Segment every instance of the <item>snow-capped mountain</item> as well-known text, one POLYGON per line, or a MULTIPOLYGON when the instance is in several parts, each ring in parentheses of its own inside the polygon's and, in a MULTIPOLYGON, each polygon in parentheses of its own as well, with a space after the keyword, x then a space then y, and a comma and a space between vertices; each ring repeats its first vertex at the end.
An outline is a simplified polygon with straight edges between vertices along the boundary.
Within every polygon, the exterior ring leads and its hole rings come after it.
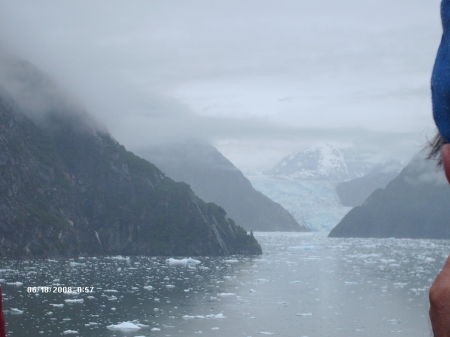
POLYGON ((341 148, 328 144, 322 144, 305 149, 306 150, 289 155, 280 161, 273 169, 269 171, 269 175, 287 177, 305 180, 325 180, 338 182, 353 179, 362 176, 367 173, 373 166, 368 157, 357 152, 352 148, 341 148))
POLYGON ((371 162, 371 154, 358 152, 355 148, 342 148, 329 144, 321 144, 290 155, 284 158, 270 170, 263 173, 250 175, 248 176, 255 188, 267 195, 273 200, 281 204, 299 221, 309 226, 312 230, 321 231, 330 231, 352 207, 346 207, 342 204, 336 191, 336 186, 340 183, 365 176, 381 164, 371 162))

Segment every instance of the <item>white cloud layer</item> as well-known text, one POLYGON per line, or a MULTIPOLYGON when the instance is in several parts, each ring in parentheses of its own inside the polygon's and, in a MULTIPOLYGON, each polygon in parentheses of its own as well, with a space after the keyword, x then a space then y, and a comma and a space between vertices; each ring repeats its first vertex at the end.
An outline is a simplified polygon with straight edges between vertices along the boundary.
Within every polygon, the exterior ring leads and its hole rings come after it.
POLYGON ((315 1, 283 0, 219 0, 50 1, 0 0, 0 40, 3 45, 47 71, 85 104, 87 108, 121 141, 134 149, 150 142, 196 136, 212 140, 240 166, 256 167, 268 164, 284 153, 310 142, 354 142, 381 152, 410 155, 418 150, 433 129, 429 91, 429 80, 435 53, 440 37, 439 0, 319 0, 315 1))

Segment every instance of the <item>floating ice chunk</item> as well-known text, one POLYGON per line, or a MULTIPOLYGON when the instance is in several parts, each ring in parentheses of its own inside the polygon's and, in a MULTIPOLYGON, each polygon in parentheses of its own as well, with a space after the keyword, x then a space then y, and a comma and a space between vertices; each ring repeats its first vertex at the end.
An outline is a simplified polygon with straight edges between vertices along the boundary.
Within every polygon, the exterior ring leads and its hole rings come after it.
POLYGON ((167 264, 173 266, 180 266, 197 265, 201 263, 201 261, 195 259, 189 258, 178 259, 170 258, 166 260, 166 262, 167 264))
POLYGON ((64 306, 64 304, 50 304, 50 306, 57 308, 63 308, 64 306))
POLYGON ((154 287, 150 285, 142 287, 146 290, 150 290, 148 291, 154 290, 154 287))
POLYGON ((109 293, 118 293, 118 290, 112 289, 106 289, 108 290, 104 290, 104 292, 109 293))
POLYGON ((231 297, 237 295, 234 293, 218 293, 217 296, 222 297, 231 297))
POLYGON ((217 314, 201 315, 185 315, 181 317, 185 320, 198 319, 223 319, 226 317, 221 313, 217 314))
POLYGON ((161 331, 161 329, 156 327, 155 327, 151 329, 151 331, 156 332, 161 331))
POLYGON ((84 303, 84 299, 66 299, 65 302, 69 304, 79 304, 84 303))
POLYGON ((305 317, 311 316, 314 314, 310 313, 297 313, 296 316, 305 317))
POLYGON ((175 285, 168 284, 167 286, 166 284, 166 288, 169 289, 174 289, 175 287, 175 285))
POLYGON ((96 322, 90 322, 83 325, 86 327, 97 326, 100 324, 96 322))
POLYGON ((65 330, 63 333, 63 335, 65 335, 78 334, 78 331, 74 330, 65 330))
POLYGON ((18 281, 16 282, 8 282, 7 285, 18 287, 23 286, 23 283, 18 281))
POLYGON ((12 314, 18 315, 23 314, 24 311, 21 310, 17 308, 11 308, 10 311, 12 314))
POLYGON ((113 256, 109 257, 111 259, 121 261, 125 261, 129 262, 130 261, 130 257, 120 256, 121 255, 117 256, 113 256))
POLYGON ((72 261, 72 262, 69 263, 70 266, 73 267, 85 266, 85 263, 80 263, 72 261))
POLYGON ((235 259, 228 259, 223 261, 226 263, 232 264, 236 263, 239 263, 239 260, 235 259))
POLYGON ((272 332, 265 331, 262 331, 258 332, 258 334, 263 335, 274 335, 274 333, 272 332))
POLYGON ((217 314, 206 315, 205 317, 208 319, 223 319, 226 317, 221 313, 217 314))
POLYGON ((142 327, 143 326, 139 324, 139 325, 129 321, 127 322, 122 322, 118 324, 114 325, 110 325, 106 328, 110 330, 127 331, 140 330, 142 327))

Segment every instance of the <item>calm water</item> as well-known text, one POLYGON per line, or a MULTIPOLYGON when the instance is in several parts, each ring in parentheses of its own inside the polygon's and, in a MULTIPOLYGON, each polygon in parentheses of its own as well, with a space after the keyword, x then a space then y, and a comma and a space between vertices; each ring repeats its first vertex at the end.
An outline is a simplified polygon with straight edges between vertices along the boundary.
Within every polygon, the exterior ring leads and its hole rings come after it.
POLYGON ((9 336, 23 337, 44 336, 48 337, 65 336, 103 337, 122 336, 215 336, 240 337, 267 335, 294 337, 409 336, 431 336, 427 315, 427 291, 430 283, 450 251, 450 241, 329 239, 321 234, 273 234, 261 233, 257 235, 266 254, 255 258, 199 258, 200 264, 172 265, 164 258, 92 258, 71 260, 21 261, 0 261, 0 280, 4 288, 9 336), (78 294, 31 294, 27 292, 27 286, 49 286, 53 285, 94 287, 94 293, 78 294), (111 330, 106 327, 126 322, 141 329, 129 331, 111 330))

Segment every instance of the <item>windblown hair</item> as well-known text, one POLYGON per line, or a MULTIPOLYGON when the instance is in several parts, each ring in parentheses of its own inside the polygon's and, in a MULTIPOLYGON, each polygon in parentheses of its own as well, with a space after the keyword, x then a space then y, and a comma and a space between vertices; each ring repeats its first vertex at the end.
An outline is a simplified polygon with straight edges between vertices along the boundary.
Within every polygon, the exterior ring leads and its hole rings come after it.
POLYGON ((443 146, 446 142, 445 141, 439 133, 437 133, 435 137, 433 139, 429 144, 430 150, 429 149, 428 159, 437 159, 438 161, 438 165, 441 166, 442 164, 442 159, 441 150, 443 146))

